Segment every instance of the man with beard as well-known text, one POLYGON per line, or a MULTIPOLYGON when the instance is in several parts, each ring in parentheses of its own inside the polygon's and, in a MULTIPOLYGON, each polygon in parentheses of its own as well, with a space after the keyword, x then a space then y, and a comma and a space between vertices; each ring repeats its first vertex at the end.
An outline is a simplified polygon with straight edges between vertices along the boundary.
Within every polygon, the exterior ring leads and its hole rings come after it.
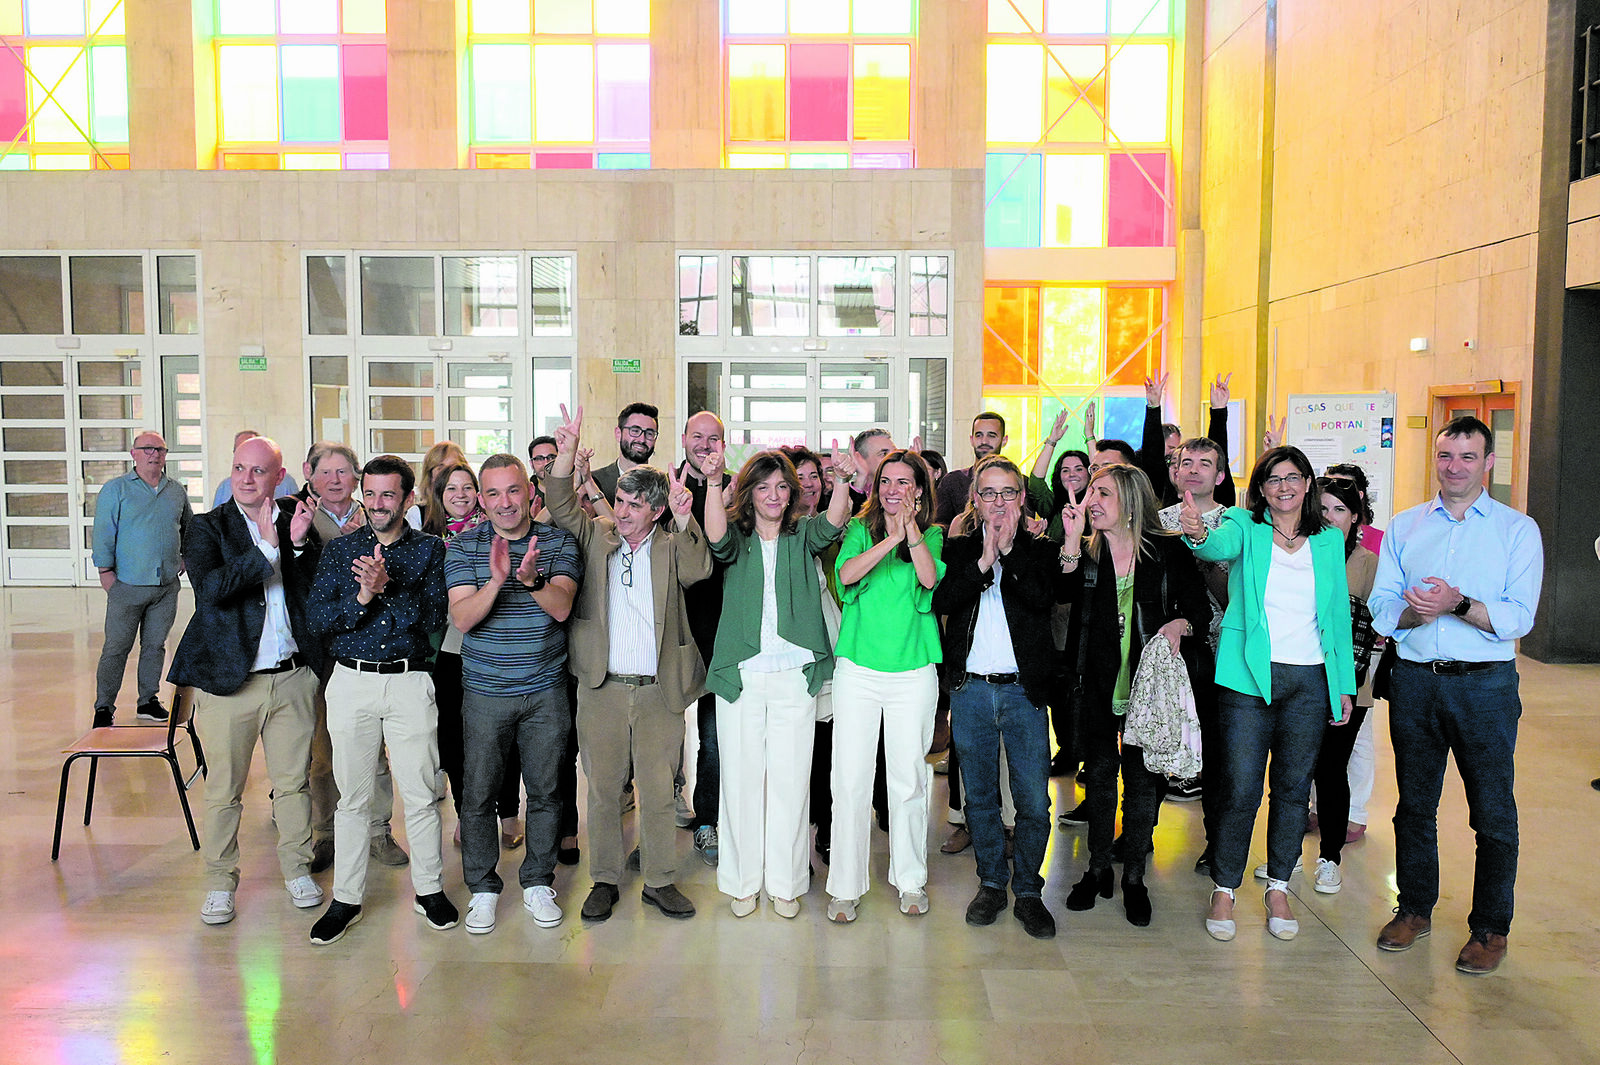
POLYGON ((413 500, 414 474, 407 462, 390 454, 371 459, 361 471, 362 498, 367 516, 366 526, 327 543, 307 605, 309 625, 324 636, 335 664, 327 687, 328 727, 332 739, 333 771, 340 795, 335 822, 335 870, 332 903, 310 932, 313 945, 334 943, 361 917, 369 853, 365 847, 378 760, 385 745, 406 812, 415 910, 436 930, 454 927, 460 915, 443 891, 439 816, 437 710, 433 686, 431 636, 445 624, 444 543, 440 538, 411 528, 403 518, 413 500))
POLYGON ((593 471, 591 478, 609 502, 614 502, 617 479, 633 467, 647 463, 653 455, 659 432, 659 411, 656 406, 641 402, 635 402, 625 406, 619 414, 614 432, 619 452, 618 458, 609 465, 593 471))
POLYGON ((974 419, 969 440, 974 453, 974 464, 965 469, 951 470, 939 482, 936 494, 937 502, 937 522, 947 526, 966 507, 976 465, 989 455, 1000 453, 1008 440, 1004 417, 992 411, 983 411, 974 419))

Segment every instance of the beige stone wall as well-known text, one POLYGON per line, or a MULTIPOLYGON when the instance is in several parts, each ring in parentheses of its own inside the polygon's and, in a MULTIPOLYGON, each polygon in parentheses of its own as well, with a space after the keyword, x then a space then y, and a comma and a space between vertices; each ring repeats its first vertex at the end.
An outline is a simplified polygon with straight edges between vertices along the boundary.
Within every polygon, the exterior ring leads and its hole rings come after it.
MULTIPOLYGON (((1494 378, 1520 383, 1530 379, 1546 5, 1534 0, 1486 0, 1480 3, 1406 3, 1287 0, 1279 4, 1269 333, 1265 350, 1258 349, 1255 332, 1261 169, 1258 146, 1265 52, 1265 4, 1212 4, 1207 27, 1203 217, 1206 239, 1205 326, 1207 368, 1264 370, 1273 394, 1256 397, 1276 409, 1294 391, 1395 391, 1401 417, 1430 414, 1429 387, 1494 378), (1430 350, 1418 356, 1407 348, 1411 337, 1428 337, 1430 350)), ((1427 430, 1401 429, 1397 442, 1396 507, 1411 505, 1431 490, 1427 430)), ((1526 448, 1518 449, 1517 499, 1525 498, 1526 448)), ((1525 441, 1529 427, 1526 403, 1519 408, 1519 431, 1525 441)))
POLYGON ((653 171, 120 172, 0 174, 0 248, 50 250, 183 248, 201 253, 207 453, 225 454, 236 429, 245 423, 277 437, 289 455, 304 452, 308 395, 301 331, 301 253, 307 249, 570 250, 578 254, 576 398, 592 410, 611 411, 641 395, 663 403, 663 434, 678 435, 679 412, 673 411, 677 307, 674 257, 678 248, 953 249, 953 424, 958 426, 978 410, 981 376, 983 174, 975 170, 747 172, 653 171), (238 372, 241 345, 262 345, 269 362, 268 374, 238 372), (644 373, 618 379, 609 370, 612 356, 641 356, 644 373))

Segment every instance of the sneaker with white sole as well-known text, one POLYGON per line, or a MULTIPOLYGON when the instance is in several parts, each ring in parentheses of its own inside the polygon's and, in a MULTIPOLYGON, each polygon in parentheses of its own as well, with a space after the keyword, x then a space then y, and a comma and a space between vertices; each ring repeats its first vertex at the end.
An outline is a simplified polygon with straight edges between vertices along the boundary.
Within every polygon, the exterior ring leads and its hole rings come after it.
POLYGON ((301 876, 285 882, 286 888, 294 905, 299 908, 313 908, 320 905, 324 896, 323 891, 310 876, 301 876))
POLYGON ((684 785, 678 784, 674 787, 675 797, 675 823, 677 828, 682 829, 690 828, 693 824, 695 816, 684 794, 684 785))
MULTIPOLYGON (((1268 863, 1264 862, 1255 867, 1253 874, 1254 878, 1260 880, 1264 881, 1269 879, 1268 863)), ((1303 857, 1297 857, 1291 875, 1296 874, 1301 872, 1303 868, 1303 857)))
POLYGON ((218 890, 206 892, 200 912, 201 920, 208 925, 221 925, 231 922, 235 916, 234 892, 218 890))
POLYGON ((329 945, 341 939, 350 926, 360 921, 363 908, 359 905, 347 904, 335 899, 324 914, 313 926, 310 932, 310 942, 314 945, 329 945))
POLYGON ((1339 892, 1342 886, 1342 879, 1338 863, 1327 859, 1319 858, 1314 883, 1314 890, 1319 893, 1326 894, 1334 894, 1339 892))
POLYGON ((857 900, 833 898, 829 903, 827 909, 827 919, 834 923, 850 923, 855 921, 857 917, 857 900))
POLYGON ((719 853, 719 842, 717 828, 712 825, 703 825, 695 830, 692 843, 706 865, 715 867, 718 863, 719 853))
POLYGON ((496 924, 496 913, 499 896, 496 892, 478 892, 471 895, 465 924, 467 933, 478 934, 487 934, 494 931, 496 924))
POLYGON ((536 885, 524 889, 524 907, 532 916, 534 921, 538 926, 548 928, 557 926, 563 921, 563 913, 555 903, 556 893, 552 886, 536 885))
POLYGON ((900 909, 903 914, 910 916, 917 916, 925 914, 929 911, 930 905, 929 897, 925 890, 917 890, 913 891, 902 891, 900 895, 900 909))

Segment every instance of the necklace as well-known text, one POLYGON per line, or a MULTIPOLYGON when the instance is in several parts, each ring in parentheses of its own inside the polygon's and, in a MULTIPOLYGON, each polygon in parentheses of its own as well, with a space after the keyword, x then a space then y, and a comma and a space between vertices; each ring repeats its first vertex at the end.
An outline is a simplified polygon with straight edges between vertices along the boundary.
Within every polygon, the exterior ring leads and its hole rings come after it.
POLYGON ((1285 546, 1291 546, 1303 535, 1297 531, 1293 535, 1285 533, 1274 524, 1274 533, 1283 539, 1285 546))

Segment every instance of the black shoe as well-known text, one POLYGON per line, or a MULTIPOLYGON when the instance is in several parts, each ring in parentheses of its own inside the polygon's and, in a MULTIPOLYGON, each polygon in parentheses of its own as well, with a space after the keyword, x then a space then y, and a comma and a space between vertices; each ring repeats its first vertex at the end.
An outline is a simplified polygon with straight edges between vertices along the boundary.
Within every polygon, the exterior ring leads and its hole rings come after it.
POLYGON ((982 885, 967 908, 965 918, 967 924, 975 926, 987 926, 995 921, 999 913, 1004 911, 1007 905, 1007 895, 1003 889, 982 885))
POLYGON ((113 726, 114 708, 102 708, 96 707, 93 712, 92 728, 107 728, 113 726))
POLYGON ((1058 816, 1058 821, 1064 825, 1086 825, 1088 821, 1088 814, 1086 808, 1086 802, 1081 802, 1073 809, 1058 816))
POLYGON ((1051 778, 1070 776, 1075 776, 1078 769, 1078 764, 1076 760, 1068 760, 1059 751, 1052 759, 1049 765, 1049 774, 1051 778))
POLYGON ((695 917, 696 910, 692 902, 679 891, 675 885, 669 884, 658 888, 644 887, 641 894, 642 902, 657 907, 665 916, 676 919, 685 919, 695 917))
POLYGON ((1600 778, 1597 778, 1591 781, 1591 785, 1595 790, 1600 791, 1600 778))
POLYGON ((423 896, 414 896, 414 911, 424 916, 429 926, 436 930, 446 930, 454 927, 459 922, 459 912, 442 891, 423 896))
POLYGON ((626 862, 627 869, 638 872, 641 868, 641 863, 640 848, 636 846, 629 855, 626 862))
POLYGON ((362 913, 362 907, 333 900, 327 910, 314 925, 310 933, 310 942, 315 945, 325 945, 333 943, 342 938, 348 928, 360 920, 362 913))
POLYGON ((559 864, 569 866, 573 866, 577 865, 581 857, 581 852, 578 846, 569 847, 558 847, 556 856, 559 864))
POLYGON ((581 908, 581 916, 585 921, 600 922, 607 920, 612 914, 614 906, 620 897, 617 885, 596 882, 592 887, 581 908))
POLYGON ((1194 866, 1194 872, 1199 875, 1207 876, 1211 875, 1212 869, 1212 854, 1209 847, 1198 857, 1194 866))
POLYGON ((312 858, 308 870, 310 874, 318 874, 332 867, 334 863, 334 839, 328 838, 314 841, 312 848, 312 858))
POLYGON ((1140 927, 1147 927, 1150 923, 1152 915, 1152 908, 1147 887, 1141 882, 1131 882, 1124 876, 1121 883, 1123 894, 1126 917, 1130 924, 1140 927))
POLYGON ((1112 897, 1114 880, 1112 870, 1108 868, 1099 871, 1089 870, 1069 892, 1066 902, 1068 909, 1074 911, 1086 911, 1095 907, 1097 895, 1108 899, 1112 897))
POLYGON ((1036 939, 1045 939, 1054 938, 1056 934, 1056 924, 1054 919, 1040 897, 1017 897, 1013 907, 1014 916, 1023 926, 1027 934, 1036 939))
POLYGON ((164 724, 169 718, 169 714, 161 705, 157 699, 152 699, 137 706, 136 713, 137 719, 164 724))

